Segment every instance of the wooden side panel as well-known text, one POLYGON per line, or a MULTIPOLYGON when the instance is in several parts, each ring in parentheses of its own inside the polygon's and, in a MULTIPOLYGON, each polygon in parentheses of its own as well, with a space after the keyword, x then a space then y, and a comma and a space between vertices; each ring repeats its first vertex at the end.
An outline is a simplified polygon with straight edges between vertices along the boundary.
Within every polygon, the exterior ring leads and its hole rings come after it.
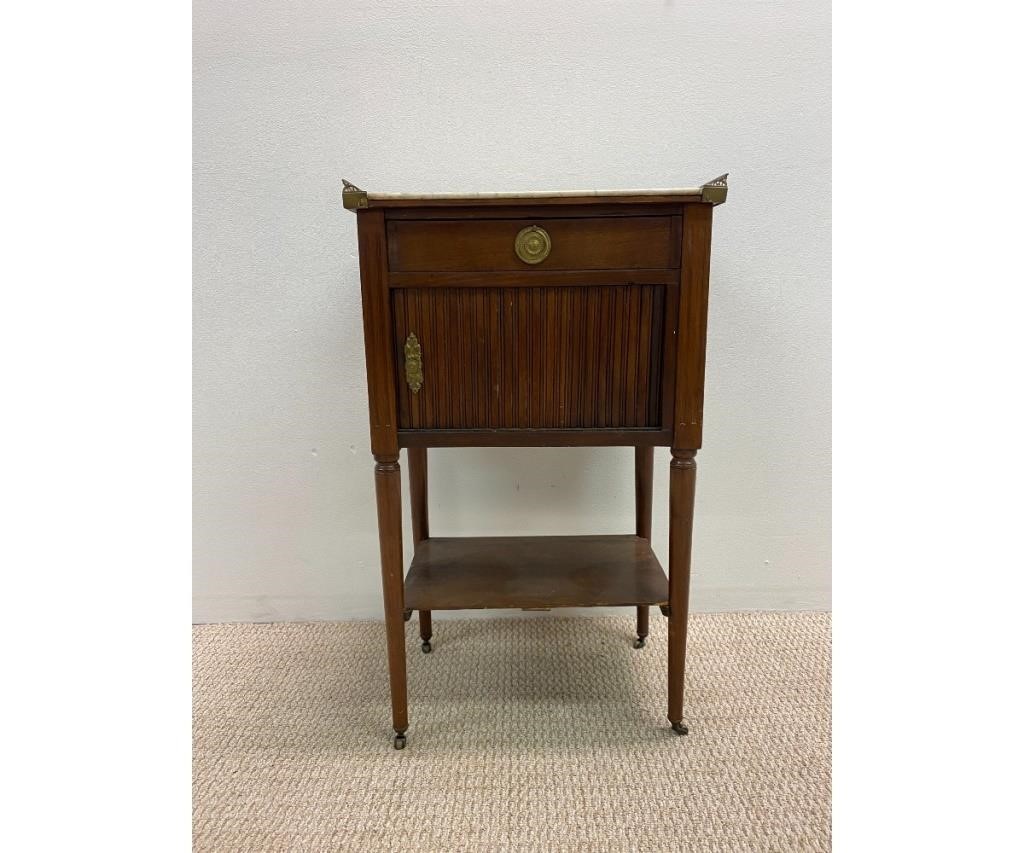
POLYGON ((398 450, 397 433, 397 416, 393 382, 394 372, 392 333, 391 303, 388 297, 385 228, 384 214, 382 210, 360 210, 357 215, 357 225, 360 265, 361 289, 370 422, 371 448, 373 455, 390 460, 397 459, 398 450))
POLYGON ((587 429, 658 429, 662 427, 662 386, 666 285, 623 285, 619 286, 520 288, 404 288, 391 290, 399 428, 404 430, 587 429), (423 386, 417 393, 409 390, 404 371, 404 344, 409 334, 415 334, 422 350, 423 386))
POLYGON ((681 283, 679 293, 679 326, 675 383, 674 448, 695 450, 701 448, 704 389, 706 339, 712 220, 712 205, 708 204, 687 205, 683 219, 681 283))

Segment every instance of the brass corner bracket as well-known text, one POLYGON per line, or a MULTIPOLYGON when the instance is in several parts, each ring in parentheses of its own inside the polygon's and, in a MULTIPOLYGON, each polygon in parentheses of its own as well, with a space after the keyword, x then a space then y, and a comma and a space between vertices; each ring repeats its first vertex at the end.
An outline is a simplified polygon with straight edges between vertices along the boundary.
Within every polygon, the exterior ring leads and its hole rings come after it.
POLYGON ((727 182, 728 172, 704 184, 701 188, 701 201, 707 203, 714 205, 722 204, 726 201, 728 190, 727 182))
POLYGON ((367 193, 346 180, 342 178, 343 184, 343 191, 342 195, 343 205, 345 209, 353 210, 368 207, 367 193))

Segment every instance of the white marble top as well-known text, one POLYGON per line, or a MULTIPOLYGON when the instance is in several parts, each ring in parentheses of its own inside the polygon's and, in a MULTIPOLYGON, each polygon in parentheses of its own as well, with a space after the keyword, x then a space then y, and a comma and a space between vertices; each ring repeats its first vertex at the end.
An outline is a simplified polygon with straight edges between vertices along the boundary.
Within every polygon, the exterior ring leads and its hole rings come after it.
POLYGON ((597 190, 590 189, 535 192, 460 192, 425 194, 415 193, 387 193, 367 192, 367 199, 372 200, 433 200, 456 199, 500 199, 557 198, 564 197, 571 198, 605 196, 681 196, 700 195, 703 187, 688 187, 684 188, 597 190))

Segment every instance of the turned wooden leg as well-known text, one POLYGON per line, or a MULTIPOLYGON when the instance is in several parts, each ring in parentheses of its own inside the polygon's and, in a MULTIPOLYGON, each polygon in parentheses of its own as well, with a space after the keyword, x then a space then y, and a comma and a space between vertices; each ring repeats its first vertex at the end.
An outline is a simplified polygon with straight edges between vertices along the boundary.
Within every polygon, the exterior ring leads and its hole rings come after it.
POLYGON ((673 450, 670 471, 669 566, 668 687, 668 718, 676 734, 687 734, 688 730, 683 721, 684 684, 690 577, 692 530, 696 475, 695 450, 673 450))
POLYGON ((396 735, 394 743, 396 749, 404 748, 408 720, 405 645, 403 620, 404 602, 404 580, 402 538, 401 489, 400 468, 396 456, 375 455, 375 480, 386 630, 393 725, 396 735))
MULTIPOLYGON (((650 446, 635 447, 635 475, 636 535, 649 541, 651 539, 652 495, 654 447, 650 446)), ((637 638, 633 646, 639 649, 645 646, 649 630, 649 606, 640 604, 637 608, 637 638)))
MULTIPOLYGON (((409 447, 407 451, 409 470, 413 539, 414 545, 429 537, 429 523, 427 497, 428 493, 427 478, 427 449, 423 447, 409 447)), ((431 652, 432 623, 430 610, 420 610, 419 615, 419 626, 422 643, 421 648, 424 653, 431 652)))

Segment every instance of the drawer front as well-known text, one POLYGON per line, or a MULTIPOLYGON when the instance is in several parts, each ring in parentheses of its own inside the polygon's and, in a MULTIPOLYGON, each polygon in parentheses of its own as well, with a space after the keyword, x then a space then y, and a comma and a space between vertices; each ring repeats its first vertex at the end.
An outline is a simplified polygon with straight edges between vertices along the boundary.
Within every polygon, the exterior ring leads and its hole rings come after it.
POLYGON ((662 426, 662 382, 666 335, 665 320, 666 285, 613 285, 603 286, 475 288, 463 287, 400 288, 391 291, 396 350, 395 355, 399 429, 653 429, 662 426))
POLYGON ((388 223, 388 250, 390 271, 397 272, 440 271, 523 271, 619 269, 669 269, 679 267, 680 239, 680 216, 632 216, 527 220, 521 219, 460 220, 393 220, 388 223), (517 253, 517 237, 521 243, 517 253))

